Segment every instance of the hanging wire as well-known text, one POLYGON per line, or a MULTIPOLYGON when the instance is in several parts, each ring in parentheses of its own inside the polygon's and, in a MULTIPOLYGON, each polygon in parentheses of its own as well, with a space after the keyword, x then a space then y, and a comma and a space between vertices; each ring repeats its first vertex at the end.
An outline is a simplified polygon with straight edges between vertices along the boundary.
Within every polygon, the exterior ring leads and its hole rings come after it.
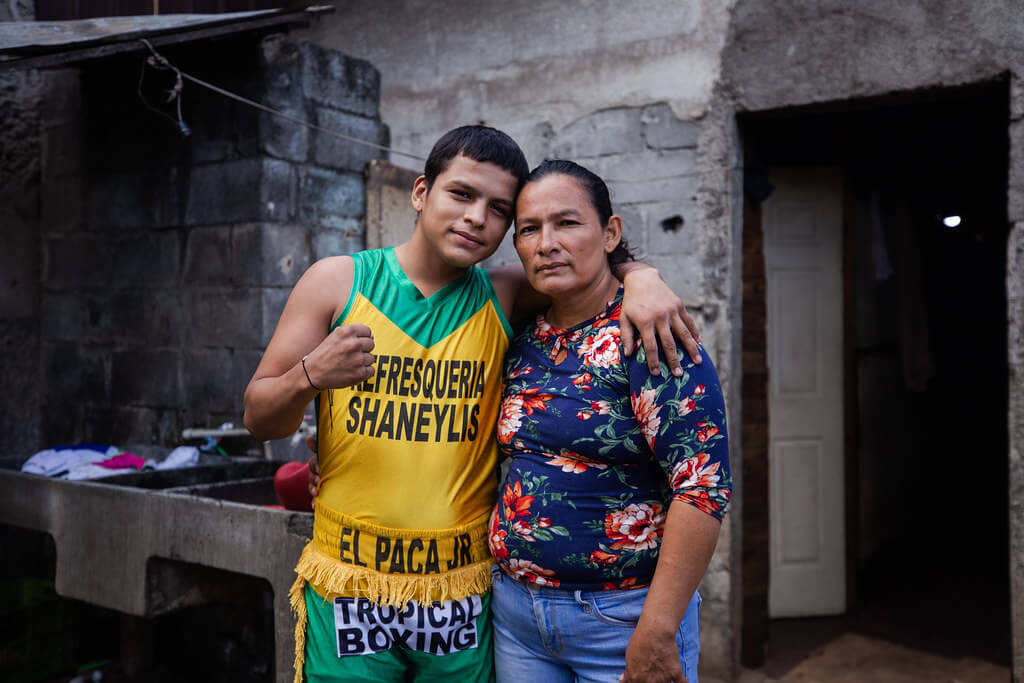
POLYGON ((154 68, 163 68, 152 57, 148 57, 141 65, 137 93, 144 106, 159 115, 171 121, 178 129, 181 134, 186 137, 192 132, 182 118, 181 105, 181 94, 183 87, 180 73, 177 76, 175 86, 168 93, 167 104, 177 98, 177 119, 150 104, 143 92, 143 86, 147 65, 154 68))
MULTIPOLYGON (((178 76, 217 93, 278 117, 343 140, 414 159, 420 161, 425 161, 424 157, 340 133, 292 116, 209 83, 180 70, 172 64, 152 46, 148 40, 142 38, 138 39, 151 51, 152 55, 147 61, 153 60, 162 67, 174 71, 178 76)), ((173 117, 161 112, 161 114, 174 121, 173 117)), ((178 111, 180 116, 180 95, 178 111)), ((140 80, 140 98, 141 96, 141 78, 140 80)))

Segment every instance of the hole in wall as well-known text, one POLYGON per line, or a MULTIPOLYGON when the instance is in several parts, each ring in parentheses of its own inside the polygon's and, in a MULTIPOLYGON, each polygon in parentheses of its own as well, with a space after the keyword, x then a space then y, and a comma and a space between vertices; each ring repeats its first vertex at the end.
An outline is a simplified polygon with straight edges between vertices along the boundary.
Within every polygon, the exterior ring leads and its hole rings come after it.
POLYGON ((665 218, 661 222, 662 231, 675 233, 682 229, 685 223, 683 216, 678 214, 665 218))

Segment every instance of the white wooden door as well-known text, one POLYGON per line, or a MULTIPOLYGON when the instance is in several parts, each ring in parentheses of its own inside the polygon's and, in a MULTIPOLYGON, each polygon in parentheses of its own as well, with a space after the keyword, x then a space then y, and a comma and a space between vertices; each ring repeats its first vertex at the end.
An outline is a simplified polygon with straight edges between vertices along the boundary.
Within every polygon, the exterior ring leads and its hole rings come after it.
POLYGON ((843 332, 842 285, 842 179, 838 168, 796 167, 772 169, 771 180, 776 189, 763 206, 767 309, 767 348, 769 379, 769 497, 771 550, 769 610, 771 618, 835 614, 845 612, 845 565, 842 336, 843 332))

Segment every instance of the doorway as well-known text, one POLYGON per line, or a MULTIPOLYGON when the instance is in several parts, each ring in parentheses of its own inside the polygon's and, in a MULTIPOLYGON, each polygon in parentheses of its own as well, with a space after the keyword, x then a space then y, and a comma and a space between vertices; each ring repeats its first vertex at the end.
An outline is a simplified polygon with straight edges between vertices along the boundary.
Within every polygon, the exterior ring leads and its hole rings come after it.
MULTIPOLYGON (((962 88, 740 116, 746 168, 744 227, 744 596, 741 662, 777 676, 816 647, 846 632, 951 657, 972 657, 1008 667, 1010 662, 1007 421, 1006 218, 1008 83, 1001 81, 962 88), (841 383, 841 421, 827 428, 840 473, 820 478, 824 487, 840 478, 842 522, 831 529, 797 522, 820 518, 822 495, 779 497, 779 462, 810 463, 809 449, 781 456, 768 424, 789 410, 772 391, 780 360, 772 361, 772 339, 795 340, 784 328, 807 324, 807 317, 785 313, 787 304, 809 290, 792 284, 788 294, 772 284, 771 220, 778 221, 780 196, 819 185, 824 176, 840 178, 832 204, 839 216, 841 290, 817 306, 826 313, 839 312, 839 344, 832 369, 841 383), (831 552, 843 568, 830 587, 843 598, 838 604, 819 598, 798 605, 774 591, 785 576, 776 559, 783 541, 807 555, 808 544, 792 546, 792 537, 833 540, 835 528, 844 538, 831 552), (769 447, 747 448, 760 437, 769 447), (758 311, 763 311, 763 328, 758 334, 758 311), (764 414, 762 426, 748 418, 764 414)), ((802 409, 795 418, 810 425, 817 419, 802 409)), ((792 443, 811 443, 796 432, 785 436, 792 443)), ((798 467, 794 482, 811 481, 798 467)), ((808 355, 797 348, 790 363, 808 355)))

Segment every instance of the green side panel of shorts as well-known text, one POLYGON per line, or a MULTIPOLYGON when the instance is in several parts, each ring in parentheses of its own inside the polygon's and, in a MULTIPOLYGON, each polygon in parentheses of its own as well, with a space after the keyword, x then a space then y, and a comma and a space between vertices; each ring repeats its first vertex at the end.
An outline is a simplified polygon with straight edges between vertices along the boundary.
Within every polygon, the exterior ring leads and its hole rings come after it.
POLYGON ((483 606, 481 615, 477 617, 478 647, 442 656, 402 649, 394 649, 376 654, 338 657, 333 605, 319 595, 307 584, 305 592, 308 620, 307 624, 304 680, 310 683, 372 682, 376 683, 413 681, 424 683, 432 681, 456 681, 460 683, 493 683, 495 679, 493 657, 493 638, 490 611, 490 594, 482 596, 483 606))

